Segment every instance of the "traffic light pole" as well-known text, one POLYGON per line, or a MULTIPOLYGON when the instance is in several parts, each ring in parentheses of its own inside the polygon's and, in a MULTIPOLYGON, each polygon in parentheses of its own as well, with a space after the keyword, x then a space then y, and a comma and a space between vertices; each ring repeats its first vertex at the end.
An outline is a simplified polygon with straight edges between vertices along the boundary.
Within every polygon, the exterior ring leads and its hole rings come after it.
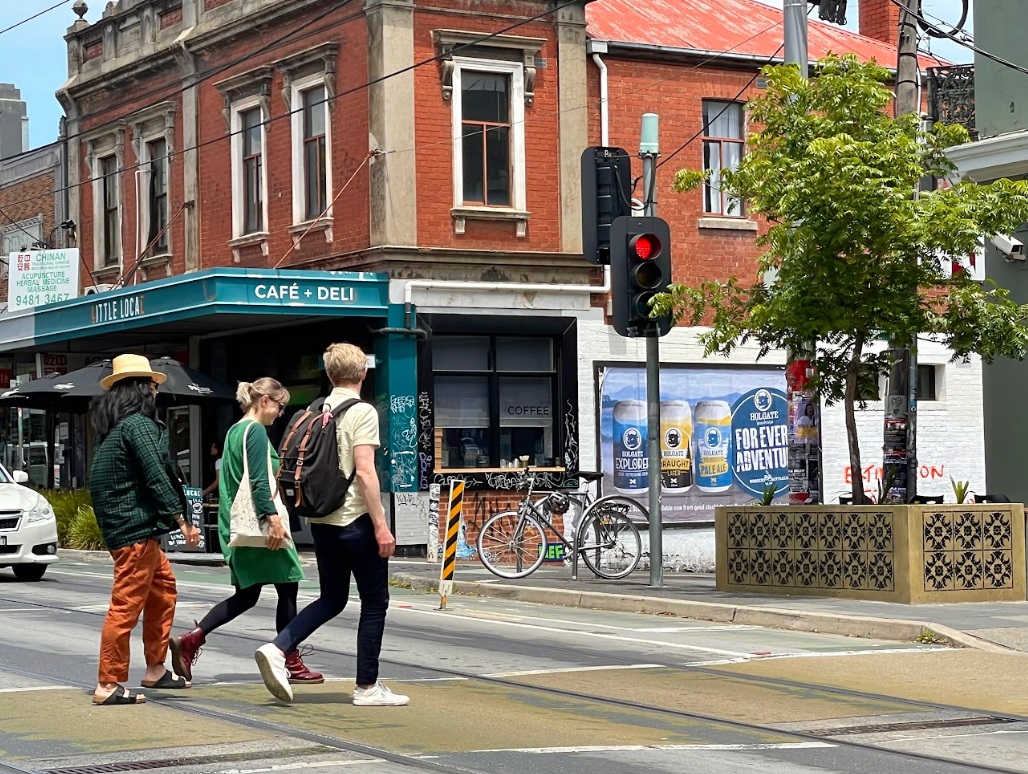
MULTIPOLYGON (((662 588, 662 529, 661 490, 659 337, 655 331, 646 337, 647 438, 647 463, 649 492, 648 509, 648 527, 650 566, 650 587, 662 588)), ((656 161, 659 154, 658 129, 658 115, 651 113, 643 114, 639 157, 642 159, 644 215, 656 217, 656 161)))

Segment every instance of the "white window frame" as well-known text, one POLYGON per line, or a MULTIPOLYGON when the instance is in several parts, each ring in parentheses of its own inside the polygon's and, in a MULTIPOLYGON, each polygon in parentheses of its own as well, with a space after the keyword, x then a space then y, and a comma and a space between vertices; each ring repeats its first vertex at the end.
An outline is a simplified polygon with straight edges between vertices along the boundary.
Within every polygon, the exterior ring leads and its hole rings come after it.
POLYGON ((143 174, 139 175, 142 180, 142 191, 137 191, 140 201, 140 232, 138 236, 142 260, 165 257, 172 254, 172 229, 169 227, 166 233, 167 248, 162 252, 147 256, 142 252, 150 242, 150 204, 149 195, 152 175, 150 149, 151 143, 161 141, 165 142, 165 181, 167 190, 165 200, 168 211, 167 216, 169 226, 171 222, 171 166, 172 156, 170 144, 165 133, 161 131, 147 134, 141 136, 139 161, 143 174))
POLYGON ((518 223, 518 236, 524 236, 528 218, 527 207, 525 122, 525 96, 524 63, 518 62, 461 57, 453 56, 451 111, 453 167, 453 214, 456 234, 464 234, 465 218, 488 218, 492 216, 514 216, 518 223), (511 125, 511 207, 468 205, 464 203, 463 184, 462 80, 464 70, 504 75, 509 78, 509 113, 511 125))
MULTIPOLYGON (((315 218, 307 218, 305 197, 307 185, 304 150, 305 139, 304 132, 303 93, 318 87, 324 88, 327 100, 331 92, 325 73, 321 72, 295 81, 291 84, 292 164, 293 189, 292 194, 292 221, 294 226, 309 226, 315 218)), ((330 226, 333 220, 332 129, 332 118, 331 103, 327 101, 320 107, 325 111, 326 173, 326 196, 327 212, 317 223, 330 226)), ((330 232, 327 232, 327 241, 331 241, 330 232)))
POLYGON ((231 139, 232 205, 233 241, 238 240, 251 241, 261 240, 266 255, 269 223, 267 130, 268 115, 265 101, 258 96, 231 103, 231 139), (242 114, 253 109, 259 110, 263 119, 261 129, 262 180, 261 181, 263 230, 252 232, 244 232, 245 209, 244 194, 245 188, 243 158, 242 114))
MULTIPOLYGON (((701 136, 701 153, 705 152, 705 146, 708 141, 713 141, 719 143, 719 162, 718 173, 722 172, 726 169, 723 164, 725 143, 738 144, 740 151, 740 161, 745 154, 746 148, 747 122, 747 113, 745 104, 731 99, 713 98, 702 98, 701 103, 701 127, 704 120, 707 103, 720 104, 726 104, 736 108, 740 111, 740 138, 708 135, 704 132, 701 136)), ((716 211, 708 211, 706 205, 707 194, 710 189, 709 178, 701 188, 703 217, 708 218, 739 220, 744 220, 748 218, 745 200, 735 200, 738 207, 738 212, 728 212, 731 201, 719 186, 718 193, 719 200, 718 205, 720 209, 716 211)), ((708 171, 705 156, 703 162, 704 171, 708 171)))
POLYGON ((106 148, 101 152, 97 152, 92 164, 94 212, 94 269, 98 271, 118 269, 119 276, 125 263, 124 238, 124 208, 122 179, 123 165, 115 148, 106 148), (118 201, 117 212, 117 247, 118 261, 107 264, 106 255, 105 188, 104 161, 113 157, 115 164, 115 195, 118 201))

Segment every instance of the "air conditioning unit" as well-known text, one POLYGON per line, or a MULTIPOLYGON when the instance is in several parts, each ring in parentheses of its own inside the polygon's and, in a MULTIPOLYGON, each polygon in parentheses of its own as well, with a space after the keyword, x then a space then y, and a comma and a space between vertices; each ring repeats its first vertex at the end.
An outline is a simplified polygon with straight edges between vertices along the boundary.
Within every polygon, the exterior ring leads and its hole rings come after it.
POLYGON ((109 291, 115 288, 115 284, 97 284, 86 288, 83 295, 92 295, 104 292, 109 291))

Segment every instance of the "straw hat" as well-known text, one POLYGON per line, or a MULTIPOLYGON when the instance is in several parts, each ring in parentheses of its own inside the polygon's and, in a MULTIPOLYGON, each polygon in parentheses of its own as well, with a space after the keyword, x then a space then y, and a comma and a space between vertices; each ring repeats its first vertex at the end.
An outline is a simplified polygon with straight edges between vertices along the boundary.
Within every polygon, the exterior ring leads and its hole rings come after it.
POLYGON ((119 381, 126 378, 148 378, 159 384, 164 383, 167 378, 165 374, 152 370, 150 362, 146 357, 140 355, 124 354, 114 358, 112 362, 112 373, 101 380, 102 389, 108 390, 119 381))

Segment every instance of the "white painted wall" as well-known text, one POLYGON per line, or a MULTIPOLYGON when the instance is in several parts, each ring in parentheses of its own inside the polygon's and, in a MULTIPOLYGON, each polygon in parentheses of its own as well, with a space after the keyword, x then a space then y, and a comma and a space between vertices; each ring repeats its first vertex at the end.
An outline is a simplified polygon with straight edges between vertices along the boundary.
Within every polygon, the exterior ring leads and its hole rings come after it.
MULTIPOLYGON (((924 495, 943 494, 952 502, 951 475, 958 480, 970 480, 972 490, 983 494, 985 478, 981 362, 976 358, 965 364, 949 362, 949 351, 934 342, 922 341, 919 347, 919 363, 937 366, 937 401, 919 403, 918 432, 918 455, 922 471, 917 491, 924 495)), ((596 383, 596 362, 645 362, 645 340, 621 338, 594 313, 579 318, 579 407, 581 468, 587 470, 597 470, 596 383)), ((846 479, 849 466, 843 409, 841 405, 823 408, 822 429, 826 500, 837 503, 839 495, 850 491, 846 479)), ((713 572, 714 562, 713 530, 667 530, 664 534, 664 567, 674 571, 713 572)), ((703 357, 697 329, 677 328, 660 340, 662 364, 736 363, 744 366, 756 362, 756 347, 739 348, 730 359, 703 357)), ((879 401, 858 412, 858 428, 864 468, 871 467, 864 485, 867 492, 876 492, 882 454, 883 408, 879 401)), ((784 366, 784 353, 773 353, 761 362, 784 366)))

